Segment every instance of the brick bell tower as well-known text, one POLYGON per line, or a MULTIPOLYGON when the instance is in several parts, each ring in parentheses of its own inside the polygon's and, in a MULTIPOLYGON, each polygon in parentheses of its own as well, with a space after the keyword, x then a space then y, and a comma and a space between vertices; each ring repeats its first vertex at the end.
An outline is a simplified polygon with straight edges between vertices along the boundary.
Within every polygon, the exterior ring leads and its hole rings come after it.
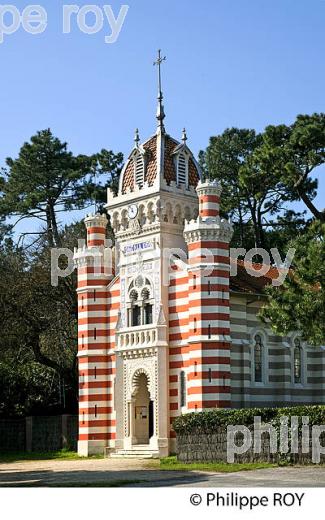
POLYGON ((189 346, 188 397, 188 410, 192 411, 218 407, 230 407, 231 401, 230 378, 230 321, 229 298, 229 245, 233 232, 231 223, 219 217, 219 209, 221 186, 216 180, 207 180, 198 184, 197 191, 199 202, 199 216, 194 220, 187 222, 184 229, 184 235, 188 248, 189 313, 189 346))
POLYGON ((78 454, 86 456, 96 453, 103 453, 105 447, 110 444, 110 427, 113 423, 112 390, 112 367, 113 359, 110 349, 110 338, 107 326, 108 316, 108 284, 113 279, 112 249, 107 247, 106 238, 107 216, 96 214, 87 216, 84 222, 87 229, 87 244, 75 250, 74 258, 78 273, 78 358, 79 380, 79 425, 78 454))

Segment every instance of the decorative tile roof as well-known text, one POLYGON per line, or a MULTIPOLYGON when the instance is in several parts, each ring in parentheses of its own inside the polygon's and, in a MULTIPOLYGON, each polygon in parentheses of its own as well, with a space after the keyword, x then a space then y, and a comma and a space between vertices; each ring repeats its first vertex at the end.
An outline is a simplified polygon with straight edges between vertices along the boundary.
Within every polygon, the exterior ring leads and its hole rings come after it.
POLYGON ((263 293, 265 287, 271 284, 273 280, 278 279, 279 275, 279 269, 273 266, 270 266, 268 271, 264 275, 257 277, 250 274, 249 270, 256 269, 254 270, 259 271, 264 265, 257 263, 249 263, 242 260, 237 260, 237 274, 234 276, 230 276, 230 289, 237 292, 250 293, 259 293, 259 294, 263 293))
POLYGON ((123 193, 126 193, 128 187, 132 192, 134 189, 134 166, 133 161, 134 160, 130 159, 125 167, 123 175, 122 190, 123 193))
POLYGON ((157 169, 157 136, 154 136, 142 146, 146 150, 147 158, 146 168, 145 175, 145 181, 147 181, 148 185, 151 186, 155 180, 157 169))
MULTIPOLYGON (((144 152, 146 168, 145 169, 144 181, 150 186, 152 186, 157 176, 158 168, 157 160, 159 145, 163 151, 163 159, 162 163, 163 169, 163 175, 168 184, 173 181, 176 181, 176 176, 175 159, 173 154, 178 147, 182 146, 178 141, 166 134, 153 136, 139 147, 139 151, 144 152)), ((133 158, 136 151, 136 146, 131 153, 122 173, 123 176, 121 185, 122 193, 125 193, 129 190, 134 191, 134 162, 133 158)), ((200 169, 189 149, 186 147, 187 152, 190 154, 188 170, 189 178, 189 184, 195 188, 200 178, 200 169)))

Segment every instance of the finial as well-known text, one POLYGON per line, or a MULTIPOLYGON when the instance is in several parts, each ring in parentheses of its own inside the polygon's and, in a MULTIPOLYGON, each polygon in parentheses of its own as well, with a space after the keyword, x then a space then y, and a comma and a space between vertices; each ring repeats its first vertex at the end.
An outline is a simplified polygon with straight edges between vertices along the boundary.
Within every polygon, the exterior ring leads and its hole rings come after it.
POLYGON ((98 207, 97 195, 98 183, 98 174, 99 162, 97 161, 93 178, 94 188, 93 196, 94 200, 93 199, 94 205, 94 215, 98 214, 97 213, 98 207))
POLYGON ((164 126, 163 121, 165 117, 164 109, 163 104, 162 83, 161 80, 161 66, 162 62, 166 60, 166 57, 162 57, 161 55, 161 51, 159 48, 158 53, 158 55, 157 59, 154 63, 154 67, 155 66, 157 65, 158 69, 158 104, 157 113, 156 117, 158 121, 158 129, 162 132, 164 132, 164 126))
POLYGON ((183 128, 182 135, 182 140, 184 145, 186 145, 187 137, 186 130, 187 129, 183 128))
POLYGON ((135 132, 134 140, 136 147, 138 147, 140 140, 138 127, 137 129, 136 127, 135 132))

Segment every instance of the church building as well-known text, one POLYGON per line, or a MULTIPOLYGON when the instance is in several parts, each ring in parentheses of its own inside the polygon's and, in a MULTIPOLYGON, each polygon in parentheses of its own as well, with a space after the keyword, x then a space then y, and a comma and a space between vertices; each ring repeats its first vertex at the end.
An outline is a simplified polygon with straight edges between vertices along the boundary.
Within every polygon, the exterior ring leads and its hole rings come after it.
POLYGON ((243 262, 238 262, 236 276, 230 276, 229 248, 233 232, 231 223, 219 216, 219 209, 222 186, 215 180, 202 180, 199 166, 187 143, 185 129, 179 141, 166 133, 160 74, 161 54, 158 55, 159 83, 157 129, 154 135, 142 143, 136 130, 133 148, 122 171, 117 195, 108 189, 107 211, 115 237, 114 244, 106 239, 108 220, 104 213, 86 216, 87 244, 74 252, 78 275, 79 453, 86 456, 97 453, 161 457, 175 452, 175 434, 172 428, 173 419, 181 414, 215 408, 278 406, 324 402, 325 377, 325 357, 322 349, 311 348, 302 341, 297 332, 285 337, 277 336, 259 320, 257 314, 265 299, 263 288, 278 274, 274 267, 261 277, 250 276, 243 262))

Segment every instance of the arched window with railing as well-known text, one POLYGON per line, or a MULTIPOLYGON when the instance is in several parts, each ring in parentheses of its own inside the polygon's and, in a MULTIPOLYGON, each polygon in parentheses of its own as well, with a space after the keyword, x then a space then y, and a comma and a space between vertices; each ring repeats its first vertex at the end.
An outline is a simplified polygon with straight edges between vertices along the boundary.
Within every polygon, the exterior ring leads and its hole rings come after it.
POLYGON ((131 326, 137 326, 141 325, 141 308, 139 304, 139 298, 138 293, 134 288, 130 293, 130 299, 131 305, 129 313, 129 321, 131 326))
POLYGON ((144 325, 148 325, 153 323, 153 301, 151 284, 149 280, 140 275, 129 285, 128 322, 128 326, 132 327, 144 325))
POLYGON ((152 324, 153 320, 153 305, 150 298, 150 292, 148 287, 145 287, 142 291, 141 293, 143 309, 143 324, 145 325, 152 324))

